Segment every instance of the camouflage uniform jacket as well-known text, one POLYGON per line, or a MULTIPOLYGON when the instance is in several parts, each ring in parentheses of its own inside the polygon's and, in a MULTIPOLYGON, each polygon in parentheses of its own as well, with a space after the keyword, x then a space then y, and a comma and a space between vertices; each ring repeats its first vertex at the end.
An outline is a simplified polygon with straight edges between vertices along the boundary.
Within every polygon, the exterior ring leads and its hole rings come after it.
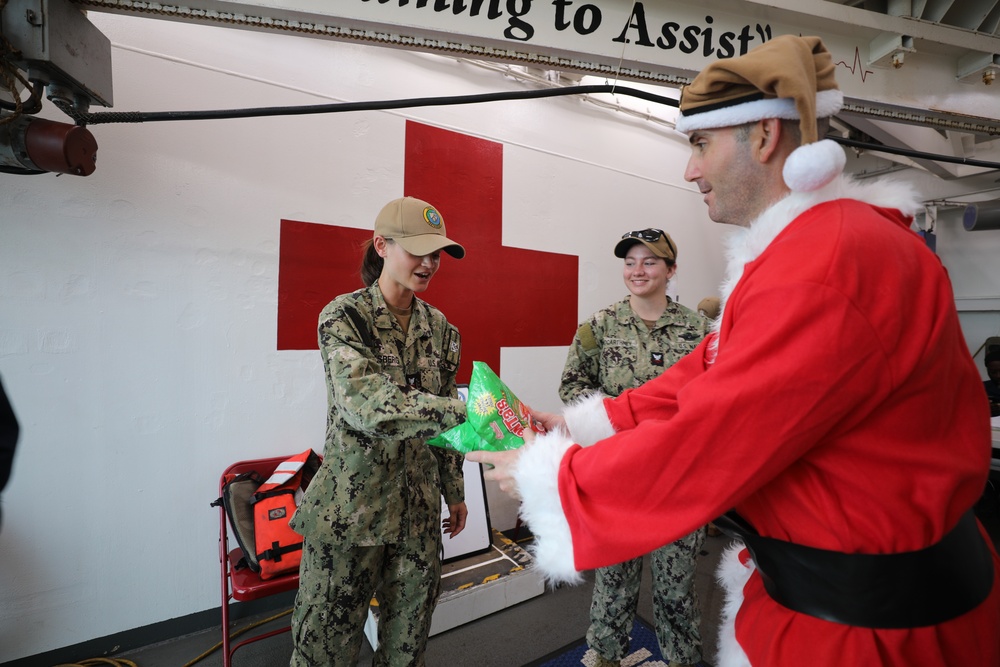
POLYGON ((449 505, 464 501, 463 458, 459 453, 426 445, 425 440, 465 420, 465 405, 457 396, 455 379, 460 353, 460 336, 439 310, 416 298, 406 335, 387 307, 378 285, 339 296, 324 308, 319 319, 319 345, 326 375, 328 412, 324 460, 289 525, 307 538, 356 546, 371 546, 440 533, 441 495, 449 505))
POLYGON ((634 312, 628 297, 596 313, 579 327, 570 348, 562 376, 559 394, 564 403, 569 403, 584 394, 598 390, 609 396, 616 397, 626 389, 636 387, 657 376, 695 348, 708 332, 709 321, 696 312, 668 299, 667 307, 651 330, 634 312))

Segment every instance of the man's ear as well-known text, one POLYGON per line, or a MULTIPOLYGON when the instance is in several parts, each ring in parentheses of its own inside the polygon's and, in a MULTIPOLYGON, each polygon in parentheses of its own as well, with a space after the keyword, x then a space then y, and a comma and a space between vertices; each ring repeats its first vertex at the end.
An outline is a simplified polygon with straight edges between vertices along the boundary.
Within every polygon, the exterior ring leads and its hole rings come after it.
POLYGON ((779 119, 771 118, 759 120, 756 128, 758 135, 755 142, 755 147, 758 152, 758 159, 762 164, 770 161, 774 156, 779 147, 782 140, 784 127, 779 119))

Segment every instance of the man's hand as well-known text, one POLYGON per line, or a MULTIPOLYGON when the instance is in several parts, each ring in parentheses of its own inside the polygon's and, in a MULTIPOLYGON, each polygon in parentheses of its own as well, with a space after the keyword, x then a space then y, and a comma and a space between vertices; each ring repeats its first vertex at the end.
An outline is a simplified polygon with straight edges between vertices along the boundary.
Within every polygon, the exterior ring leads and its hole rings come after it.
MULTIPOLYGON (((484 478, 487 480, 498 481, 500 490, 516 499, 520 498, 512 472, 520 456, 520 450, 501 451, 497 452, 483 450, 470 452, 466 456, 466 460, 478 463, 483 463, 493 467, 484 470, 484 478)), ((526 430, 526 440, 530 440, 530 436, 526 430)))
POLYGON ((537 411, 531 411, 530 415, 533 420, 540 423, 544 428, 547 433, 558 429, 568 431, 564 417, 560 414, 537 411))
POLYGON ((442 520, 443 532, 449 535, 449 539, 453 538, 459 534, 465 527, 468 514, 468 510, 465 502, 453 504, 448 504, 449 516, 442 520))

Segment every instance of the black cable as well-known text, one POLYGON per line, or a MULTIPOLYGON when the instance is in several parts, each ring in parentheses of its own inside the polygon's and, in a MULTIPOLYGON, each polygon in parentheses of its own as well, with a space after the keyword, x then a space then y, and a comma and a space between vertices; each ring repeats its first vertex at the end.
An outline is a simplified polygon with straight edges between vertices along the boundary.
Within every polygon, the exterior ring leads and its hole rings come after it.
POLYGON ((958 157, 954 157, 888 146, 833 136, 827 138, 845 146, 854 147, 877 152, 881 152, 919 159, 925 159, 933 161, 967 165, 977 167, 983 167, 991 169, 1000 169, 1000 163, 958 157))
POLYGON ((34 175, 51 173, 43 170, 34 170, 27 168, 12 167, 4 165, 5 166, 0 166, 0 173, 5 173, 23 175, 34 175))
POLYGON ((600 93, 616 93, 640 98, 649 101, 678 107, 678 100, 633 88, 611 85, 590 85, 534 90, 491 93, 445 97, 435 97, 363 102, 338 103, 315 105, 195 111, 74 113, 69 114, 80 123, 93 124, 124 122, 146 122, 184 120, 210 120, 287 115, 299 115, 329 113, 472 104, 498 101, 545 98, 568 95, 600 93))
MULTIPOLYGON (((545 89, 452 96, 295 106, 193 111, 80 113, 66 105, 57 105, 79 124, 134 123, 185 120, 214 120, 288 115, 300 115, 440 106, 459 105, 515 100, 548 98, 560 96, 604 93, 625 95, 677 108, 680 102, 672 98, 625 86, 605 84, 598 85, 561 87, 545 89)), ((1000 170, 1000 163, 947 156, 831 136, 830 139, 842 145, 914 158, 1000 170)))
POLYGON ((36 83, 34 86, 29 88, 30 92, 29 98, 25 101, 21 101, 17 91, 13 87, 8 91, 11 96, 17 100, 13 102, 8 102, 5 100, 0 100, 0 108, 28 115, 39 113, 43 107, 41 99, 44 86, 36 83), (17 110, 20 104, 20 111, 17 110))

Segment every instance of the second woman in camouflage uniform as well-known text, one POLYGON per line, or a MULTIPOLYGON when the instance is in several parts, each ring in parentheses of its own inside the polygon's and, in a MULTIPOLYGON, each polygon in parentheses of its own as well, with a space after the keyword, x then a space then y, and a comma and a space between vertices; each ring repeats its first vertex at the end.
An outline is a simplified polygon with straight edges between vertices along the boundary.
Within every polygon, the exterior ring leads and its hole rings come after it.
MULTIPOLYGON (((694 348, 708 332, 708 321, 697 313, 671 300, 666 294, 666 285, 676 272, 676 246, 666 233, 655 228, 626 233, 615 247, 615 255, 624 259, 623 278, 631 296, 602 310, 579 327, 571 346, 561 380, 560 397, 566 403, 598 390, 611 397, 654 378, 694 348)), ((693 585, 695 558, 704 540, 704 528, 652 552, 653 607, 657 638, 662 654, 673 665, 694 665, 701 661, 700 612, 693 585)), ((599 655, 595 667, 617 666, 628 653, 630 633, 637 608, 643 559, 638 559, 596 570, 587 643, 599 655)))
POLYGON ((443 529, 453 537, 464 528, 466 517, 461 454, 425 445, 425 440, 463 421, 466 407, 457 396, 455 379, 460 353, 460 335, 439 310, 414 296, 425 290, 439 266, 441 250, 457 258, 464 257, 464 248, 446 237, 442 216, 429 203, 409 197, 389 202, 378 216, 361 271, 367 288, 335 298, 319 317, 319 344, 325 369, 329 407, 323 465, 313 479, 290 525, 304 537, 299 589, 293 612, 293 667, 339 667, 357 664, 369 602, 376 591, 379 604, 378 647, 372 665, 421 667, 440 583, 441 495, 450 510, 443 529))

